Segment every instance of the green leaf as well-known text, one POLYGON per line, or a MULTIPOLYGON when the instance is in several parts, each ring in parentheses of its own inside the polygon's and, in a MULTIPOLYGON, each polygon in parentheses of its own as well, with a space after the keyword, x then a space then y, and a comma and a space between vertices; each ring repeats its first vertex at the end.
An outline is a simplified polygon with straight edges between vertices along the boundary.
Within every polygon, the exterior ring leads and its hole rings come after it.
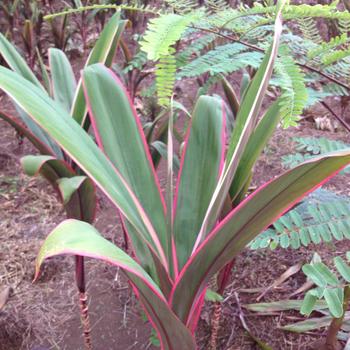
POLYGON ((16 72, 35 85, 43 90, 45 89, 43 87, 32 71, 13 45, 8 41, 4 35, 0 33, 0 53, 7 63, 12 70, 16 72))
POLYGON ((167 234, 165 216, 165 205, 146 141, 138 117, 125 89, 115 74, 111 70, 100 64, 86 67, 83 73, 83 84, 90 116, 98 143, 101 148, 126 181, 140 202, 145 212, 150 219, 156 233, 155 239, 159 239, 161 246, 157 249, 162 249, 165 256, 169 258, 170 252, 170 241, 167 234))
POLYGON ((324 291, 324 297, 326 301, 329 308, 329 310, 333 317, 338 318, 342 317, 343 311, 343 289, 341 288, 333 288, 335 289, 326 288, 324 291))
MULTIPOLYGON (((45 91, 43 87, 39 81, 21 56, 17 51, 15 47, 0 33, 0 53, 7 63, 12 70, 17 73, 30 82, 43 91, 45 91)), ((16 107, 20 117, 29 129, 33 135, 37 138, 49 148, 50 148, 55 155, 59 158, 63 159, 63 155, 61 151, 55 142, 39 127, 26 115, 26 113, 17 106, 16 107)))
POLYGON ((337 269, 340 274, 345 280, 346 282, 350 282, 350 269, 349 265, 345 263, 345 262, 340 256, 334 258, 334 262, 337 269))
POLYGON ((178 349, 195 349, 194 341, 190 332, 178 319, 169 307, 167 301, 158 287, 146 272, 130 257, 124 252, 113 244, 105 239, 98 233, 94 227, 87 223, 75 220, 66 220, 53 230, 44 242, 39 252, 36 263, 36 279, 38 276, 40 268, 44 260, 50 257, 61 255, 77 255, 95 258, 120 267, 136 289, 139 298, 154 326, 156 327, 163 349, 169 350, 178 349))
MULTIPOLYGON (((248 304, 244 305, 245 308, 251 311, 262 313, 269 313, 282 311, 295 310, 299 311, 302 308, 303 302, 302 300, 281 300, 281 301, 262 303, 248 304)), ((314 306, 314 310, 320 310, 327 309, 327 304, 322 300, 317 300, 314 306)))
POLYGON ((300 309, 301 314, 309 316, 314 309, 318 296, 313 290, 309 290, 305 295, 302 305, 300 309))
POLYGON ((324 287, 328 284, 332 285, 333 286, 339 286, 340 283, 337 277, 330 270, 324 263, 320 262, 316 263, 310 264, 306 264, 305 268, 303 266, 303 272, 320 287, 324 287))
POLYGON ((191 305, 201 292, 209 279, 230 261, 256 236, 310 191, 316 188, 350 162, 350 153, 346 151, 340 151, 335 153, 309 161, 287 172, 258 189, 235 209, 215 228, 192 256, 174 286, 172 300, 173 309, 182 320, 186 322, 191 309, 191 305))
POLYGON ((88 134, 55 102, 39 89, 29 82, 17 74, 5 68, 0 67, 0 88, 10 94, 32 119, 42 127, 54 138, 79 166, 102 190, 120 210, 135 228, 140 235, 144 239, 156 249, 160 248, 156 243, 156 234, 148 218, 139 202, 125 180, 121 175, 112 165, 88 134))
MULTIPOLYGON (((167 159, 167 146, 164 142, 157 140, 150 144, 151 147, 155 149, 162 158, 167 159)), ((175 153, 173 156, 173 166, 175 173, 177 173, 180 167, 180 163, 179 159, 175 153)))
POLYGON ((323 327, 328 327, 330 324, 333 318, 332 316, 323 316, 325 317, 311 318, 304 321, 297 322, 293 324, 290 324, 277 328, 287 331, 291 332, 302 333, 314 330, 318 330, 323 327))
POLYGON ((50 94, 48 95, 52 96, 52 91, 50 78, 46 67, 44 63, 38 48, 37 47, 36 51, 39 64, 41 72, 43 83, 45 87, 45 90, 50 94))
POLYGON ((53 95, 55 100, 60 103, 63 108, 68 112, 70 112, 72 105, 76 88, 76 82, 73 70, 68 59, 63 51, 58 49, 52 48, 49 51, 49 58, 51 74, 52 78, 53 90, 53 95))
MULTIPOLYGON (((100 36, 91 52, 87 61, 84 67, 97 63, 102 63, 109 67, 112 65, 112 61, 115 54, 122 34, 127 23, 125 20, 120 20, 120 13, 118 12, 111 17, 109 21, 105 26, 100 36)), ((74 99, 71 114, 76 121, 81 125, 84 125, 87 111, 81 79, 80 78, 74 99)))
POLYGON ((274 61, 278 50, 279 40, 282 30, 282 24, 279 12, 276 17, 275 28, 275 32, 272 45, 265 55, 263 62, 256 73, 250 85, 240 106, 239 112, 237 116, 234 130, 230 142, 225 164, 226 164, 225 170, 220 178, 207 211, 199 234, 195 246, 196 248, 203 241, 214 225, 219 218, 220 213, 230 188, 241 158, 244 152, 257 123, 257 119, 259 114, 263 99, 265 95, 269 80, 272 74, 274 61))
POLYGON ((190 130, 185 143, 185 147, 182 156, 182 164, 179 173, 174 202, 174 236, 177 252, 177 256, 179 271, 183 267, 191 254, 199 231, 207 209, 214 191, 223 166, 223 160, 225 149, 225 115, 223 102, 213 97, 207 96, 201 96, 196 104, 193 115, 190 130))
POLYGON ((277 101, 272 105, 271 105, 263 117, 250 137, 238 166, 237 170, 232 182, 230 189, 230 194, 231 200, 234 200, 244 185, 247 178, 259 156, 260 156, 277 125, 280 119, 279 101, 277 101))
POLYGON ((0 119, 1 119, 5 121, 10 125, 21 135, 27 138, 33 145, 41 154, 54 156, 54 154, 51 148, 50 148, 33 134, 28 128, 11 116, 4 113, 0 111, 0 119))
POLYGON ((205 298, 206 301, 215 302, 222 302, 224 300, 223 297, 223 296, 216 292, 211 289, 208 288, 206 291, 205 298))
POLYGON ((140 44, 141 50, 147 53, 148 59, 156 61, 162 56, 169 54, 170 47, 178 41, 188 25, 198 19, 201 15, 197 12, 192 12, 189 14, 184 16, 171 13, 160 16, 149 20, 148 26, 145 34, 140 44))
POLYGON ((61 178, 57 180, 58 186, 62 196, 63 203, 66 204, 71 200, 72 196, 82 185, 88 178, 85 176, 73 176, 75 177, 67 178, 61 178))
POLYGON ((60 193, 62 202, 69 218, 73 218, 86 221, 91 223, 94 220, 96 208, 96 196, 95 187, 91 180, 84 176, 77 176, 68 164, 51 156, 34 156, 30 155, 22 158, 21 160, 22 166, 26 174, 30 176, 42 175, 45 179, 49 181, 56 191, 60 193))

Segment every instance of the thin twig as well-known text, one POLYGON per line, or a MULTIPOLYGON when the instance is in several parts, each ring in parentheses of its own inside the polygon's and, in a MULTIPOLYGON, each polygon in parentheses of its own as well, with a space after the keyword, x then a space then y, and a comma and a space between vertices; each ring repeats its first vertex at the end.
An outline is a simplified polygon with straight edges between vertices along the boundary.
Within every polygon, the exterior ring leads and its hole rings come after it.
POLYGON ((334 112, 334 111, 326 102, 322 101, 321 102, 322 106, 330 112, 333 116, 334 117, 343 125, 346 130, 350 132, 350 125, 346 122, 334 112))

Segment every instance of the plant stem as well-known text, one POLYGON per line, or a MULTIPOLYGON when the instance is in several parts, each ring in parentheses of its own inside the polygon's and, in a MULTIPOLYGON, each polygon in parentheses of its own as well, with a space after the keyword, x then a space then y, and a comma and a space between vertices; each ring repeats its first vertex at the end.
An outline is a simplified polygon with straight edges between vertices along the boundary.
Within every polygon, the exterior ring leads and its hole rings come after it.
POLYGON ((86 350, 92 350, 91 331, 88 309, 87 297, 85 280, 84 257, 80 256, 75 256, 76 262, 76 282, 79 293, 79 303, 81 315, 81 321, 83 329, 84 341, 86 350))
POLYGON ((217 348, 217 343, 218 335, 220 327, 220 322, 222 310, 222 303, 220 302, 215 302, 214 307, 214 309, 212 313, 211 332, 210 342, 209 347, 210 350, 216 350, 217 348))
POLYGON ((335 350, 337 345, 337 335, 343 323, 345 315, 349 305, 350 295, 350 287, 348 284, 344 289, 343 313, 340 318, 333 318, 333 319, 328 329, 327 334, 325 345, 327 350, 335 350))
POLYGON ((321 103, 323 107, 329 111, 332 115, 334 117, 341 123, 346 130, 350 132, 350 125, 344 120, 337 115, 334 111, 326 102, 322 101, 321 103))

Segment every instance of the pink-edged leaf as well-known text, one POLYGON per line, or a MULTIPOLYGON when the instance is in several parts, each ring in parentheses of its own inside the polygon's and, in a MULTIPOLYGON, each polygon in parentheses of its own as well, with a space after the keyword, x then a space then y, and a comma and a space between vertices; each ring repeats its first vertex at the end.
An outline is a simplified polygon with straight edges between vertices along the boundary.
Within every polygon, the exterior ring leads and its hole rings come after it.
POLYGON ((170 308, 164 296, 156 284, 144 270, 144 269, 123 251, 107 240, 103 238, 93 226, 84 222, 75 220, 66 220, 53 230, 46 239, 39 252, 36 263, 36 279, 38 278, 41 266, 44 260, 51 257, 59 255, 76 255, 94 258, 101 260, 121 268, 131 282, 151 322, 156 329, 162 345, 162 349, 167 350, 177 350, 182 349, 191 350, 195 350, 195 345, 194 340, 190 332, 180 320, 175 315, 170 308))
POLYGON ((152 241, 152 236, 156 235, 148 217, 139 201, 124 178, 97 146, 90 136, 73 120, 61 106, 51 99, 48 95, 26 80, 17 74, 3 67, 0 67, 0 88, 8 94, 25 110, 28 115, 54 138, 57 142, 75 162, 101 189, 123 214, 134 227, 143 239, 156 249, 157 248, 152 241), (150 226, 154 231, 149 231, 150 226))
POLYGON ((77 219, 92 223, 95 216, 97 199, 96 198, 96 192, 94 183, 90 179, 85 176, 77 176, 73 169, 64 161, 55 158, 51 156, 35 156, 29 155, 22 158, 21 161, 22 166, 26 174, 30 176, 36 176, 40 174, 42 176, 52 185, 58 194, 65 208, 68 217, 77 219))
POLYGON ((185 142, 185 146, 183 151, 174 200, 174 239, 177 253, 178 267, 180 271, 190 256, 209 204, 217 184, 218 179, 223 168, 223 163, 225 151, 225 122, 226 118, 224 110, 224 105, 223 101, 217 98, 208 96, 201 96, 196 104, 187 136, 185 142))
POLYGON ((156 175, 140 121, 124 87, 118 78, 112 71, 101 64, 96 64, 86 68, 83 73, 83 85, 91 121, 98 144, 126 181, 140 202, 151 224, 148 228, 152 240, 150 242, 156 249, 164 262, 169 261, 170 245, 167 233, 165 215, 165 203, 161 192, 157 175, 156 175))
POLYGON ((44 143, 38 138, 21 122, 17 120, 13 117, 3 112, 0 112, 0 119, 2 119, 12 126, 19 134, 27 138, 40 153, 44 155, 49 155, 54 156, 54 152, 44 143))
MULTIPOLYGON (((245 150, 251 136, 256 126, 260 110, 273 69, 275 59, 278 51, 279 41, 282 31, 281 6, 275 20, 275 31, 273 41, 265 56, 248 89, 240 106, 227 154, 225 168, 219 181, 207 211, 200 232, 196 241, 195 248, 202 242, 215 224, 219 217, 237 169, 241 158, 245 150)), ((280 3, 284 4, 285 0, 280 3)))
POLYGON ((256 236, 308 193, 321 185, 345 166, 350 163, 350 151, 341 151, 308 161, 287 172, 258 189, 231 212, 227 216, 208 236, 204 242, 199 246, 181 272, 174 286, 171 298, 172 308, 183 322, 188 322, 195 301, 202 292, 211 277, 221 269, 239 253, 256 236))
MULTIPOLYGON (((120 19, 120 12, 113 15, 105 26, 99 37, 86 62, 85 67, 93 64, 100 63, 104 64, 108 67, 110 67, 117 49, 121 36, 128 21, 120 19)), ((82 83, 82 79, 79 79, 72 107, 71 114, 75 120, 87 129, 90 123, 86 123, 87 109, 82 83)))

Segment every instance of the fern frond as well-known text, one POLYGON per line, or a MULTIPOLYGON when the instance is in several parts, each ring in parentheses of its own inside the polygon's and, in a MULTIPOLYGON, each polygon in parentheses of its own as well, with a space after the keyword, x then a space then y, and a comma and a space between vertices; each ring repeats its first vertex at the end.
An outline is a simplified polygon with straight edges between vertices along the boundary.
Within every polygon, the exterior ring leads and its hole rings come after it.
POLYGON ((335 50, 327 54, 322 57, 322 63, 325 65, 330 65, 343 59, 350 56, 350 48, 345 48, 347 49, 339 50, 335 50))
POLYGON ((314 58, 327 53, 331 50, 340 46, 344 44, 348 41, 348 38, 346 32, 341 35, 333 38, 328 42, 323 42, 317 47, 309 51, 307 55, 309 59, 314 59, 314 58))
POLYGON ((304 38, 313 42, 319 44, 323 41, 319 33, 319 31, 313 18, 308 17, 306 18, 301 18, 297 20, 298 26, 302 33, 304 38))
POLYGON ((167 7, 171 7, 174 11, 175 12, 179 14, 186 14, 190 12, 196 8, 198 4, 199 3, 195 0, 165 0, 165 3, 167 7))
POLYGON ((124 73, 126 73, 135 69, 141 70, 143 66, 147 63, 147 55, 146 53, 142 51, 138 51, 133 57, 132 59, 124 69, 124 73))
POLYGON ((226 1, 224 0, 206 0, 205 3, 206 7, 208 8, 210 12, 217 13, 222 11, 226 11, 230 8, 226 1))
POLYGON ((199 56, 203 49, 204 49, 210 44, 215 41, 217 35, 211 34, 207 35, 205 35, 195 39, 190 38, 186 38, 188 43, 188 44, 185 49, 180 52, 176 55, 177 65, 179 67, 186 65, 192 56, 199 56))
POLYGON ((192 12, 188 15, 168 14, 162 15, 149 21, 148 26, 142 41, 140 42, 141 50, 147 53, 148 59, 156 61, 162 56, 168 55, 171 47, 179 40, 189 24, 200 18, 203 14, 203 12, 192 12))
MULTIPOLYGON (((281 157, 283 166, 287 168, 291 168, 299 164, 304 161, 309 159, 315 156, 323 154, 340 150, 346 149, 350 147, 349 145, 341 141, 336 141, 327 139, 323 137, 319 138, 305 137, 297 137, 292 139, 296 142, 296 153, 281 157)), ((349 166, 342 171, 345 172, 350 172, 349 166)))
POLYGON ((261 62, 263 54, 259 52, 249 52, 245 46, 238 43, 233 43, 219 46, 200 57, 192 61, 181 69, 177 77, 180 78, 191 77, 195 77, 208 72, 212 75, 220 73, 231 73, 245 67, 250 66, 257 68, 261 62))
POLYGON ((175 57, 173 53, 170 53, 166 55, 161 55, 160 59, 156 65, 156 73, 155 71, 156 79, 156 84, 158 100, 159 104, 163 106, 168 106, 170 103, 170 99, 172 95, 175 82, 176 66, 176 61, 175 57))
POLYGON ((350 19, 339 19, 338 22, 338 29, 340 30, 341 34, 348 34, 350 31, 350 19))
POLYGON ((343 87, 339 85, 334 83, 330 83, 323 86, 323 90, 324 92, 334 96, 349 96, 349 91, 343 87))
POLYGON ((280 99, 281 117, 282 125, 286 128, 290 126, 296 126, 300 115, 307 104, 308 98, 308 93, 304 81, 304 75, 300 68, 295 63, 291 55, 291 53, 285 46, 281 46, 279 53, 279 56, 275 64, 276 77, 273 82, 278 85, 282 89, 282 94, 280 99))
POLYGON ((278 247, 298 249, 301 245, 307 247, 310 243, 318 244, 335 240, 350 239, 350 202, 340 199, 338 200, 316 204, 308 205, 305 211, 304 207, 301 209, 297 208, 289 212, 283 216, 273 224, 273 228, 264 232, 255 239, 250 245, 251 249, 256 249, 269 247, 274 248, 278 247))

